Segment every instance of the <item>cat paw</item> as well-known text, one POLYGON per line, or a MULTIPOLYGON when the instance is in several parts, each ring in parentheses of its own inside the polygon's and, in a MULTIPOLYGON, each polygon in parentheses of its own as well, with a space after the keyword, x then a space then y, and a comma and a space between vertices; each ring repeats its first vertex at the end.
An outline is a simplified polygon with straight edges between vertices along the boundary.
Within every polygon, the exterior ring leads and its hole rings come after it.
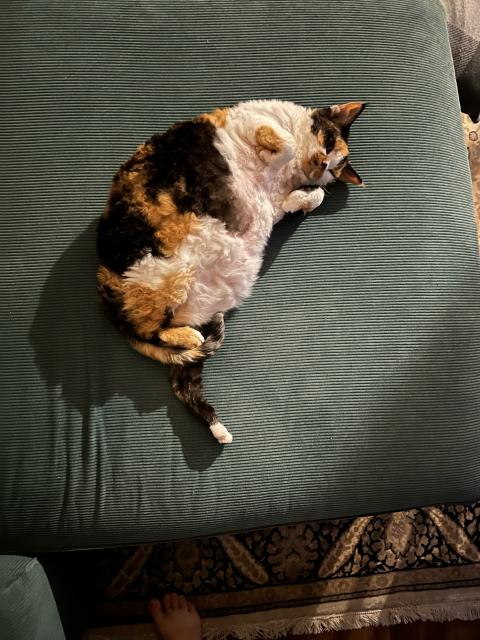
POLYGON ((210 426, 210 430, 212 434, 220 444, 227 444, 233 442, 233 436, 219 421, 210 426))
POLYGON ((160 331, 159 335, 160 339, 169 345, 186 349, 193 349, 200 346, 205 340, 202 334, 197 330, 187 326, 183 327, 171 327, 160 331))
POLYGON ((319 187, 307 194, 309 196, 305 206, 303 208, 304 211, 308 213, 319 207, 322 203, 325 196, 325 192, 323 188, 319 187))
POLYGON ((293 212, 302 210, 307 213, 308 213, 320 206, 323 201, 325 195, 324 191, 320 186, 312 191, 308 192, 300 190, 296 190, 290 193, 281 206, 285 212, 293 212))
POLYGON ((190 329, 189 336, 189 340, 190 347, 188 348, 194 348, 200 346, 205 340, 204 336, 198 330, 194 329, 190 329))
POLYGON ((302 191, 298 190, 290 193, 287 198, 283 201, 282 205, 282 209, 287 213, 292 212, 303 210, 307 203, 307 194, 302 191))

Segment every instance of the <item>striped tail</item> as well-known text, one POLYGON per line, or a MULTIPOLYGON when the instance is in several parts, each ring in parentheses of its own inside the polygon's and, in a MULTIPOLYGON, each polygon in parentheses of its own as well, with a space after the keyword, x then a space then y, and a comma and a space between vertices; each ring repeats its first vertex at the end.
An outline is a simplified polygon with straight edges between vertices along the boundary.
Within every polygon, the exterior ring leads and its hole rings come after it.
POLYGON ((203 397, 203 387, 202 383, 203 361, 193 363, 184 365, 174 365, 171 369, 171 379, 172 388, 175 394, 189 409, 196 416, 206 423, 213 435, 219 443, 224 444, 232 442, 232 436, 219 420, 215 410, 203 397))
POLYGON ((188 408, 192 413, 206 423, 213 435, 219 443, 224 444, 232 442, 232 436, 219 420, 214 408, 207 402, 203 396, 202 376, 204 361, 215 354, 222 344, 224 339, 224 321, 222 313, 216 313, 206 328, 207 336, 204 342, 198 347, 191 349, 183 349, 172 347, 155 345, 149 342, 145 342, 134 337, 129 338, 131 345, 140 353, 163 363, 172 365, 170 377, 172 388, 175 394, 188 408))
POLYGON ((202 377, 204 360, 214 354, 224 341, 224 325, 223 314, 219 313, 214 316, 207 329, 208 333, 205 341, 201 346, 205 351, 204 357, 196 362, 185 362, 181 364, 174 364, 171 368, 171 373, 170 377, 172 388, 176 396, 188 407, 191 412, 205 423, 219 443, 224 444, 232 442, 232 436, 219 420, 215 410, 203 397, 202 377))

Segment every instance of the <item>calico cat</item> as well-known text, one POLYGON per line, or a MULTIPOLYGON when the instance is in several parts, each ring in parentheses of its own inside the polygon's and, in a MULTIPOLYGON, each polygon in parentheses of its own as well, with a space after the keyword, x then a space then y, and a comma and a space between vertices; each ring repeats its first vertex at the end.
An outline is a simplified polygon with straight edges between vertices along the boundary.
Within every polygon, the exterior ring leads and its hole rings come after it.
POLYGON ((201 378, 203 362, 221 346, 224 334, 223 313, 237 306, 250 294, 259 272, 265 247, 273 227, 286 213, 300 210, 311 212, 323 202, 325 185, 336 180, 361 185, 362 181, 349 162, 348 135, 350 126, 363 110, 364 102, 354 102, 317 109, 309 109, 290 102, 266 100, 244 102, 230 108, 222 108, 174 125, 165 133, 153 136, 140 146, 114 177, 107 205, 98 226, 97 246, 101 265, 98 271, 98 287, 114 323, 138 352, 171 366, 172 387, 178 398, 206 423, 219 443, 230 443, 233 437, 220 422, 212 406, 203 398, 201 378))

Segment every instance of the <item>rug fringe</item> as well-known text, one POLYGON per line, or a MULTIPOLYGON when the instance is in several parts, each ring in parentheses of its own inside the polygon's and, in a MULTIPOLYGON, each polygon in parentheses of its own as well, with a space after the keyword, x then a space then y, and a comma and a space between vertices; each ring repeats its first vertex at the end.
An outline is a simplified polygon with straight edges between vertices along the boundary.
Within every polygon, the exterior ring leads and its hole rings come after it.
POLYGON ((453 603, 449 605, 415 605, 390 609, 340 613, 323 616, 318 616, 268 621, 235 626, 227 629, 211 628, 204 628, 203 635, 203 640, 225 640, 229 637, 241 640, 254 640, 259 639, 272 640, 289 635, 320 634, 327 631, 337 631, 351 629, 357 629, 369 626, 383 626, 420 621, 430 621, 443 622, 456 619, 463 620, 472 620, 480 618, 480 604, 470 604, 453 603))

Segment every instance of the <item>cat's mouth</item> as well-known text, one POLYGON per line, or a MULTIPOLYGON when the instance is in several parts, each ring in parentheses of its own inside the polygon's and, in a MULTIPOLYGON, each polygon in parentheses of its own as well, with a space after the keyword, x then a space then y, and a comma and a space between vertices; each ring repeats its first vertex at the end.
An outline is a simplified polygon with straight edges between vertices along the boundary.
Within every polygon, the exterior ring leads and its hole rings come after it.
POLYGON ((323 187, 335 181, 336 181, 336 177, 329 169, 325 169, 320 175, 314 176, 311 174, 309 175, 304 172, 300 174, 298 182, 299 186, 297 188, 308 190, 312 190, 319 187, 323 187))
POLYGON ((328 170, 322 174, 321 179, 315 181, 306 179, 307 180, 302 181, 298 188, 307 192, 313 191, 319 187, 325 188, 329 184, 337 182, 337 179, 333 173, 328 170))

